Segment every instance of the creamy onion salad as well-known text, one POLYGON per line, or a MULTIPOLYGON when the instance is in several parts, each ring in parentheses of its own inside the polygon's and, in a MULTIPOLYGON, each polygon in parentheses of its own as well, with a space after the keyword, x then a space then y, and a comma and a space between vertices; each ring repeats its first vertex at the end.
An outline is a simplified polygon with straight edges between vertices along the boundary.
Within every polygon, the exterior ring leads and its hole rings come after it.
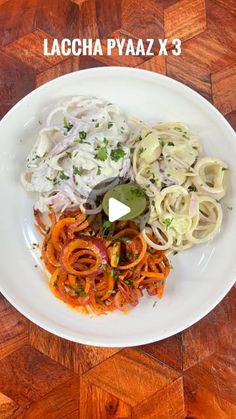
MULTIPOLYGON (((57 213, 69 206, 78 205, 85 203, 90 193, 97 184, 111 178, 118 179, 118 177, 129 178, 131 169, 130 150, 127 141, 130 131, 125 117, 117 106, 97 98, 85 96, 77 96, 52 110, 47 119, 46 125, 40 132, 37 140, 27 159, 26 169, 21 177, 25 190, 37 192, 38 196, 34 207, 42 212, 47 211, 49 204, 57 213)), ((113 185, 109 184, 99 192, 104 192, 113 185)))

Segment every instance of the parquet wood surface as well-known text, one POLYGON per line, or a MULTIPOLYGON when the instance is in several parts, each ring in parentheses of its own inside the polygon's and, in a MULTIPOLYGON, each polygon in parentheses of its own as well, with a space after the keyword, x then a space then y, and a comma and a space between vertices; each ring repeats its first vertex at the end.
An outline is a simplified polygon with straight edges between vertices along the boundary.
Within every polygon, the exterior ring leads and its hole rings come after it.
MULTIPOLYGON (((144 419, 232 419, 236 417, 235 337, 236 333, 235 288, 233 288, 219 305, 207 316, 184 332, 163 341, 130 349, 110 348, 99 348, 75 344, 52 335, 36 326, 22 316, 1 296, 0 301, 0 419, 10 418, 55 419, 123 419, 127 418, 144 419)), ((18 0, 0 0, 0 113, 1 117, 21 98, 37 86, 65 73, 95 66, 112 65, 134 66, 168 75, 192 87, 213 103, 236 129, 236 2, 232 0, 18 0), (45 36, 49 39, 69 37, 94 38, 99 37, 105 41, 107 37, 158 38, 169 38, 168 49, 172 38, 180 37, 183 42, 181 56, 123 57, 118 55, 95 57, 43 57, 42 40, 45 36)), ((154 44, 158 53, 158 42, 154 44)))

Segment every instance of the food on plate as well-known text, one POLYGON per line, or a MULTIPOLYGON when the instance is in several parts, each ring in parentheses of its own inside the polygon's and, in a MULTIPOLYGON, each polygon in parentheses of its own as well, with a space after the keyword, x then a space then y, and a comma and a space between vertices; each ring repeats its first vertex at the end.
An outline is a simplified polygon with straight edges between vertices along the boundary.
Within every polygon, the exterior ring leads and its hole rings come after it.
POLYGON ((181 122, 168 122, 150 126, 135 118, 127 118, 118 107, 104 100, 88 96, 77 96, 62 103, 50 112, 44 128, 40 130, 37 140, 27 159, 26 169, 21 177, 25 190, 37 192, 34 210, 37 227, 44 236, 42 248, 42 259, 51 276, 50 287, 56 296, 70 305, 84 307, 85 312, 105 313, 118 309, 126 311, 128 307, 137 305, 144 292, 161 298, 170 268, 167 255, 210 240, 219 232, 222 221, 222 207, 220 201, 226 193, 226 175, 228 168, 224 162, 217 158, 204 156, 198 137, 181 122), (121 220, 111 223, 109 219, 109 198, 114 198, 131 208, 121 220), (47 228, 44 220, 47 214, 51 223, 47 228))
MULTIPOLYGON (((40 130, 36 142, 27 159, 26 169, 21 177, 23 185, 27 191, 37 192, 38 196, 35 203, 35 208, 43 212, 47 210, 49 204, 57 212, 71 205, 85 204, 89 195, 96 185, 107 179, 114 178, 116 183, 118 177, 130 178, 130 149, 126 144, 130 131, 126 119, 118 107, 104 100, 85 96, 79 96, 67 101, 51 111, 46 121, 46 126, 40 130)), ((108 183, 100 193, 104 192, 113 186, 108 183)))
POLYGON ((201 157, 202 147, 197 137, 182 123, 161 123, 154 127, 146 126, 140 130, 139 135, 131 139, 133 154, 133 167, 135 180, 145 191, 151 202, 151 214, 147 225, 143 227, 143 234, 148 244, 156 249, 177 251, 189 248, 194 244, 205 242, 211 239, 219 232, 222 221, 222 208, 219 200, 226 194, 225 177, 227 165, 219 159, 211 157, 201 157), (155 235, 160 240, 158 244, 152 243, 148 237, 147 233, 155 235))
POLYGON ((170 270, 170 264, 164 252, 155 250, 148 246, 134 221, 119 221, 112 223, 100 213, 92 215, 86 215, 77 208, 64 211, 58 218, 52 208, 49 213, 50 226, 46 225, 39 210, 35 210, 36 223, 39 230, 44 237, 42 248, 42 258, 50 274, 50 288, 58 298, 74 307, 83 307, 86 313, 102 314, 118 309, 125 312, 130 306, 136 306, 146 289, 148 294, 162 298, 165 282, 170 270))

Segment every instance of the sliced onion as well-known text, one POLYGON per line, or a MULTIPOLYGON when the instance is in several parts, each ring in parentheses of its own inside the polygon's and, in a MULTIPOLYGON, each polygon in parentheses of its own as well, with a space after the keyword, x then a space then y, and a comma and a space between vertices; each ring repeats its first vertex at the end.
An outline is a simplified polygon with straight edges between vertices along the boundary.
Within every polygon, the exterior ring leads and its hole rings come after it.
POLYGON ((81 212, 84 212, 82 213, 90 215, 97 214, 100 212, 101 212, 102 206, 103 205, 100 205, 97 207, 93 209, 88 209, 84 207, 84 204, 81 204, 80 207, 81 212))
MULTIPOLYGON (((102 260, 102 265, 107 265, 108 261, 108 257, 107 250, 104 244, 100 239, 93 237, 89 239, 99 250, 102 260)), ((103 270, 102 267, 98 269, 94 274, 95 275, 102 273, 103 270)))

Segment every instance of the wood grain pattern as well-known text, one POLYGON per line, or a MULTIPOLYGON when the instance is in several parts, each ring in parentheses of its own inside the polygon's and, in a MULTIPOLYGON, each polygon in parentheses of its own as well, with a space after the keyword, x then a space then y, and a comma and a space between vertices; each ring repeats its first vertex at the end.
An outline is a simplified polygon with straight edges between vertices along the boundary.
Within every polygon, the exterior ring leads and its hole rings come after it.
POLYGON ((198 363, 205 358, 219 350, 233 346, 236 336, 235 324, 236 316, 235 308, 236 290, 234 286, 225 298, 212 312, 190 328, 183 332, 183 344, 182 348, 183 360, 183 369, 185 370, 198 363))
POLYGON ((154 57, 145 61, 137 66, 139 68, 150 71, 156 72, 160 74, 166 74, 166 57, 164 56, 154 56, 154 57))
POLYGON ((95 366, 103 362, 107 359, 109 358, 116 353, 120 351, 120 348, 101 348, 85 345, 81 345, 79 350, 80 370, 81 373, 84 373, 95 366))
POLYGON ((29 408, 25 412, 25 419, 40 419, 44 418, 51 419, 62 419, 66 418, 71 419, 78 419, 79 399, 79 378, 76 377, 72 379, 55 388, 44 397, 37 401, 31 404, 29 408))
POLYGON ((44 38, 48 38, 48 48, 50 52, 52 45, 53 39, 48 34, 41 30, 36 30, 28 34, 9 44, 1 49, 8 55, 15 57, 31 67, 37 73, 41 72, 55 65, 64 59, 66 59, 60 56, 42 56, 42 51, 44 38))
POLYGON ((68 341, 60 338, 46 331, 31 322, 29 325, 29 343, 36 349, 67 368, 76 372, 78 372, 79 368, 79 361, 78 357, 79 345, 73 342, 68 341))
POLYGON ((163 21, 164 19, 162 6, 157 1, 153 0, 149 0, 142 2, 139 0, 122 0, 122 28, 130 32, 136 37, 146 39, 151 38, 155 38, 155 45, 158 45, 158 38, 164 38, 164 28, 163 21))
POLYGON ((203 419, 209 419, 209 411, 212 418, 221 419, 230 419, 236 417, 236 406, 224 399, 217 393, 208 390, 204 387, 194 382, 189 379, 184 379, 184 389, 185 397, 186 413, 188 418, 203 419))
POLYGON ((206 23, 205 0, 181 0, 171 5, 165 9, 164 14, 164 18, 165 38, 167 38, 171 41, 176 38, 184 40, 188 39, 204 31, 206 27, 206 23))
POLYGON ((187 371, 185 376, 196 383, 202 386, 210 391, 216 395, 214 396, 224 399, 233 404, 236 404, 236 386, 235 373, 236 353, 233 348, 229 348, 227 351, 216 353, 208 357, 191 368, 187 371))
POLYGON ((231 113, 236 107, 236 97, 235 93, 236 89, 236 64, 234 64, 217 72, 212 74, 212 88, 213 102, 216 107, 224 114, 231 113))
POLYGON ((133 419, 171 419, 173 418, 178 419, 183 419, 185 415, 184 414, 184 406, 183 387, 183 383, 182 376, 167 386, 163 388, 145 401, 137 406, 133 410, 133 419))
MULTIPOLYGON (((79 419, 173 419, 231 419, 236 417, 235 383, 236 375, 234 348, 236 339, 236 286, 215 309, 195 325, 179 334, 162 341, 130 349, 92 347, 73 343, 52 335, 27 320, 12 307, 4 298, 0 296, 0 419, 79 419)), ((235 46, 236 4, 234 0, 98 0, 0 0, 0 118, 18 101, 36 87, 54 78, 69 72, 98 66, 121 65, 136 67, 167 75, 183 82, 203 95, 221 111, 236 130, 236 50, 235 46), (66 37, 93 38, 101 37, 105 55, 93 57, 43 57, 42 38, 48 38, 50 43, 54 37, 61 39, 66 37), (112 56, 107 56, 105 47, 107 38, 132 38, 135 44, 138 38, 155 38, 155 57, 119 56, 117 49, 112 56), (158 56, 159 47, 158 38, 169 37, 168 50, 173 37, 182 38, 182 54, 178 58, 170 53, 166 56, 158 56)))
POLYGON ((155 361, 141 353, 138 352, 132 349, 124 349, 102 363, 87 372, 85 375, 92 383, 110 393, 132 406, 134 406, 176 379, 179 375, 176 371, 155 361))
POLYGON ((17 311, 0 295, 0 359, 12 352, 13 352, 22 346, 27 342, 28 338, 28 320, 24 317, 17 311))
POLYGON ((58 385, 65 382, 73 377, 73 373, 62 366, 53 361, 48 357, 42 354, 30 346, 26 345, 20 349, 0 360, 0 388, 3 393, 18 403, 23 404, 28 401, 35 401, 41 398, 51 390, 58 385))
POLYGON ((0 415, 1 419, 6 419, 10 417, 10 416, 13 417, 13 416, 16 412, 18 409, 18 405, 11 399, 5 395, 1 393, 0 394, 0 415))
POLYGON ((14 0, 5 2, 0 6, 0 46, 3 46, 17 39, 26 34, 31 32, 34 28, 37 0, 14 0))
POLYGON ((81 393, 80 402, 80 419, 86 419, 90 418, 97 419, 127 419, 131 418, 132 412, 132 408, 126 403, 113 395, 94 385, 86 378, 84 376, 81 380, 81 385, 80 389, 81 393))
POLYGON ((157 342, 145 345, 139 347, 146 353, 178 370, 182 369, 183 360, 182 353, 182 335, 178 334, 167 339, 157 342))

